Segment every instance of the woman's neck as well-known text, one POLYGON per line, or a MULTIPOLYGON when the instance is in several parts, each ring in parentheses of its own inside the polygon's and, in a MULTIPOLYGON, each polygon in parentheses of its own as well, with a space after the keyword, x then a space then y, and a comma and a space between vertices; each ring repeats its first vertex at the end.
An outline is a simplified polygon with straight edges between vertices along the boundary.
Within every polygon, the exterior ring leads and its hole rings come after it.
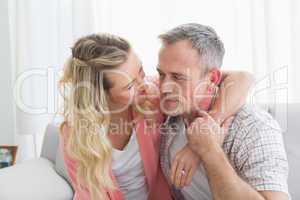
POLYGON ((110 128, 116 128, 118 127, 120 131, 119 131, 122 135, 122 128, 131 126, 132 118, 130 110, 130 108, 118 113, 114 113, 110 115, 110 128))
POLYGON ((108 136, 111 142, 113 147, 117 149, 122 150, 127 144, 128 143, 133 130, 133 122, 130 109, 126 109, 125 111, 118 113, 112 114, 110 117, 110 123, 108 131, 108 136))

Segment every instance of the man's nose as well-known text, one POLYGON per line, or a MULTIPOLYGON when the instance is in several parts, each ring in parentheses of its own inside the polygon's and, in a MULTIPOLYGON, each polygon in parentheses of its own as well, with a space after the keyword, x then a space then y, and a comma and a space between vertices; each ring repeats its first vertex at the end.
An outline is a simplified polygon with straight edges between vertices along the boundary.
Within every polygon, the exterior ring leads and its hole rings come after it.
POLYGON ((164 95, 171 94, 174 90, 174 83, 170 80, 164 79, 166 80, 161 81, 160 88, 161 93, 164 95))

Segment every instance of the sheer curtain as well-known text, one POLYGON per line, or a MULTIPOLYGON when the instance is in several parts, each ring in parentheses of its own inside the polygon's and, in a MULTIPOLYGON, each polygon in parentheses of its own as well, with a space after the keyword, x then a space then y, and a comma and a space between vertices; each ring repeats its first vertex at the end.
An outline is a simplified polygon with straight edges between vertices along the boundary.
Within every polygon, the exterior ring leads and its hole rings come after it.
POLYGON ((224 0, 200 0, 196 1, 188 0, 183 1, 177 0, 128 1, 106 0, 51 0, 46 1, 32 0, 9 0, 10 24, 13 70, 15 90, 15 119, 16 141, 22 143, 25 154, 21 156, 20 160, 25 160, 39 154, 43 132, 47 123, 53 120, 59 104, 59 97, 56 85, 63 62, 70 53, 70 47, 77 38, 86 34, 97 32, 108 32, 120 35, 128 39, 142 60, 147 74, 154 74, 157 61, 157 54, 160 44, 157 38, 158 34, 182 23, 195 22, 213 26, 225 43, 226 52, 224 62, 224 69, 248 70, 257 77, 257 83, 251 92, 250 101, 275 103, 280 102, 300 102, 299 86, 297 82, 300 60, 296 53, 300 51, 300 39, 295 36, 300 34, 300 3, 296 0, 224 0), (28 135, 33 135, 36 146, 32 147, 33 143, 28 135))
POLYGON ((57 88, 57 83, 64 60, 69 55, 71 45, 75 39, 81 36, 95 31, 94 17, 90 11, 94 9, 94 5, 88 1, 54 0, 48 1, 30 0, 26 1, 18 0, 9 0, 10 24, 14 85, 15 111, 15 141, 19 146, 19 153, 17 161, 21 162, 39 155, 41 149, 43 134, 47 123, 52 122, 59 107, 59 94, 57 88))

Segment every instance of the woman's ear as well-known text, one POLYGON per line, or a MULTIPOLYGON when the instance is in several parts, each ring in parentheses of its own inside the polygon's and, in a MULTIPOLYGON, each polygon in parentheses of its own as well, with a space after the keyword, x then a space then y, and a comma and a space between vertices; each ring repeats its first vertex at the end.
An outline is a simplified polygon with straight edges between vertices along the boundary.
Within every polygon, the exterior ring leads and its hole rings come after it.
POLYGON ((210 79, 211 83, 216 84, 214 85, 219 85, 221 81, 221 71, 219 69, 215 68, 214 67, 211 71, 210 69, 209 75, 210 73, 210 79))

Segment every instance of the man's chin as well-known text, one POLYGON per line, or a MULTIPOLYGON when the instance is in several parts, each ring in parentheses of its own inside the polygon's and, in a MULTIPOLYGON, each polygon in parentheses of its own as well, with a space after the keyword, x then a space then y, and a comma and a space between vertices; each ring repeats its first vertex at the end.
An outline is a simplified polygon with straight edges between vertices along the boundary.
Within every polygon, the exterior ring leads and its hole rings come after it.
POLYGON ((171 116, 175 116, 182 115, 183 113, 182 109, 178 108, 165 108, 167 109, 162 109, 162 112, 166 115, 171 116))

